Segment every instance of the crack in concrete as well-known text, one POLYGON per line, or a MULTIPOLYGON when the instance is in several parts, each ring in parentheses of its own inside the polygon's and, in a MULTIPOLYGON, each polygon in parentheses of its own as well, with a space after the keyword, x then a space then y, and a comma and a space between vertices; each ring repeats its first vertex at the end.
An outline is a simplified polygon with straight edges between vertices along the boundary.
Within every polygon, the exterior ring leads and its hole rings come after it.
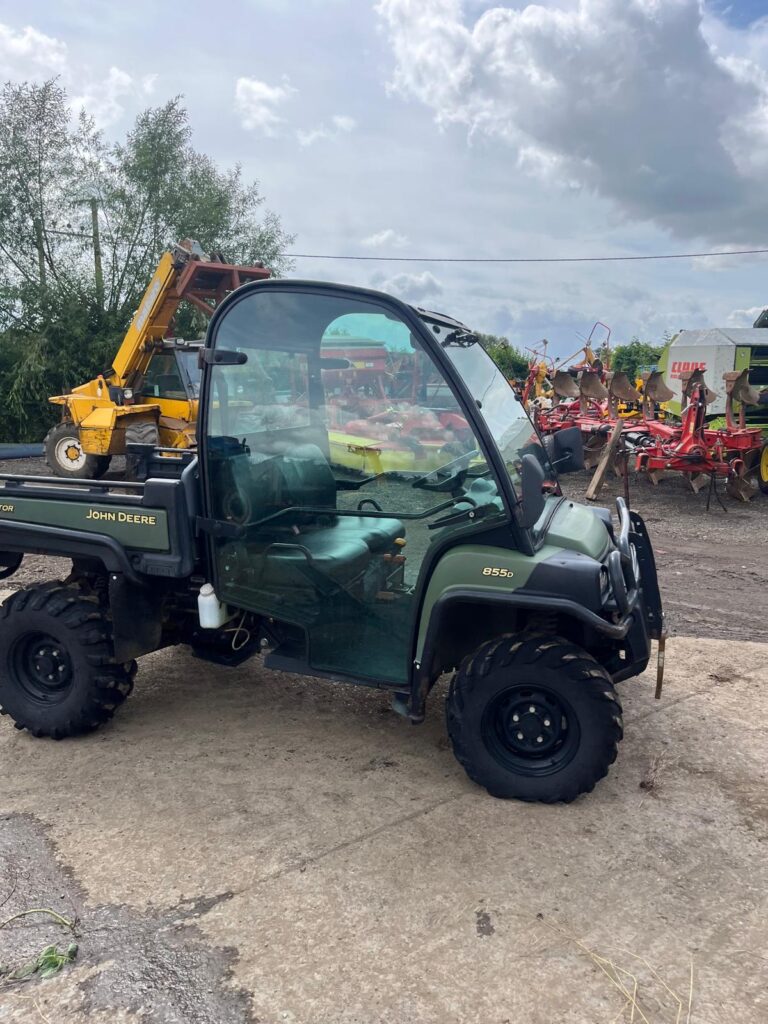
POLYGON ((254 889, 264 884, 297 872, 304 872, 306 868, 339 852, 357 845, 375 837, 406 822, 422 817, 443 806, 461 799, 468 794, 461 793, 453 795, 428 806, 403 815, 398 818, 359 835, 343 841, 314 855, 303 858, 297 862, 284 866, 257 879, 251 884, 236 892, 236 895, 241 895, 254 889))

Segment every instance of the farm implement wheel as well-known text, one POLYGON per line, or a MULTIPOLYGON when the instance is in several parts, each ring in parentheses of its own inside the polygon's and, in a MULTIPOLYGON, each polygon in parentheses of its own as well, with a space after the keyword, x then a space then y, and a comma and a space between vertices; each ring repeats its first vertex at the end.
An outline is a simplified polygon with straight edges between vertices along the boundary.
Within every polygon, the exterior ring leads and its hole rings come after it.
POLYGON ((466 658, 452 681, 446 703, 448 730, 455 755, 470 777, 494 796, 550 803, 571 801, 581 794, 591 791, 616 758, 617 746, 622 737, 622 711, 609 675, 587 652, 561 637, 526 634, 490 641, 466 658))
POLYGON ((765 444, 761 450, 759 459, 757 476, 759 489, 764 494, 768 494, 768 444, 765 444))
POLYGON ((110 719, 132 690, 137 663, 115 664, 112 659, 111 630, 107 615, 94 600, 83 597, 79 589, 61 584, 47 584, 15 592, 0 608, 0 713, 11 717, 17 729, 27 729, 36 737, 47 736, 57 739, 89 732, 110 719))

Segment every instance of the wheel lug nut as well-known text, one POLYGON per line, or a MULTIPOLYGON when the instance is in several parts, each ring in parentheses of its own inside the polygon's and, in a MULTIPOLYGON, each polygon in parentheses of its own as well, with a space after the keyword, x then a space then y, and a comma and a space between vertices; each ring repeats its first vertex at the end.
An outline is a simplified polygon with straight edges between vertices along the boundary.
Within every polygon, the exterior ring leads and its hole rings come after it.
POLYGON ((517 735, 517 739, 522 741, 524 739, 524 735, 522 732, 518 732, 517 735))
POLYGON ((529 709, 529 713, 534 713, 537 711, 536 710, 535 706, 531 705, 530 705, 528 711, 529 709))
POLYGON ((537 743, 542 743, 544 738, 543 736, 539 735, 536 740, 537 743))
POLYGON ((514 714, 512 717, 513 722, 518 722, 519 720, 519 716, 518 714, 514 714))
POLYGON ((543 723, 545 727, 549 727, 551 723, 550 720, 551 719, 545 719, 543 723))

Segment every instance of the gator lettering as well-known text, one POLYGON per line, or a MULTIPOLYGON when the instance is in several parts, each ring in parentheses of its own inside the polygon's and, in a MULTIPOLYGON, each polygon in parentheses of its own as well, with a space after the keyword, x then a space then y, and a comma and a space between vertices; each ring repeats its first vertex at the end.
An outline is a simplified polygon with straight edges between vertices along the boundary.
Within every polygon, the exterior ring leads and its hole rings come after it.
POLYGON ((15 510, 15 506, 12 504, 0 504, 0 513, 13 513, 15 510))

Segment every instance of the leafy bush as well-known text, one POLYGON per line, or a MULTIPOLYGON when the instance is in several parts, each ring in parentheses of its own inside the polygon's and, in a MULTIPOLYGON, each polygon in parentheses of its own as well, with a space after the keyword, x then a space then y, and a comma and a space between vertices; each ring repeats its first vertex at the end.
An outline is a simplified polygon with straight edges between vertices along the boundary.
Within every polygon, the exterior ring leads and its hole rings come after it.
MULTIPOLYGON (((274 214, 265 211, 257 183, 244 182, 240 168, 223 169, 192 147, 188 116, 179 98, 140 114, 122 144, 108 144, 87 115, 71 122, 64 89, 54 80, 44 83, 8 84, 0 90, 0 432, 0 441, 39 441, 58 414, 46 399, 90 379, 109 365, 163 251, 188 236, 197 239, 206 252, 221 252, 227 261, 246 264, 261 260, 279 274, 290 266, 282 254, 292 240, 274 214)), ((178 336, 199 336, 205 317, 184 307, 175 321, 178 336)))
POLYGON ((507 379, 521 378, 527 376, 529 360, 523 353, 509 342, 507 338, 488 334, 478 334, 481 343, 507 379))

